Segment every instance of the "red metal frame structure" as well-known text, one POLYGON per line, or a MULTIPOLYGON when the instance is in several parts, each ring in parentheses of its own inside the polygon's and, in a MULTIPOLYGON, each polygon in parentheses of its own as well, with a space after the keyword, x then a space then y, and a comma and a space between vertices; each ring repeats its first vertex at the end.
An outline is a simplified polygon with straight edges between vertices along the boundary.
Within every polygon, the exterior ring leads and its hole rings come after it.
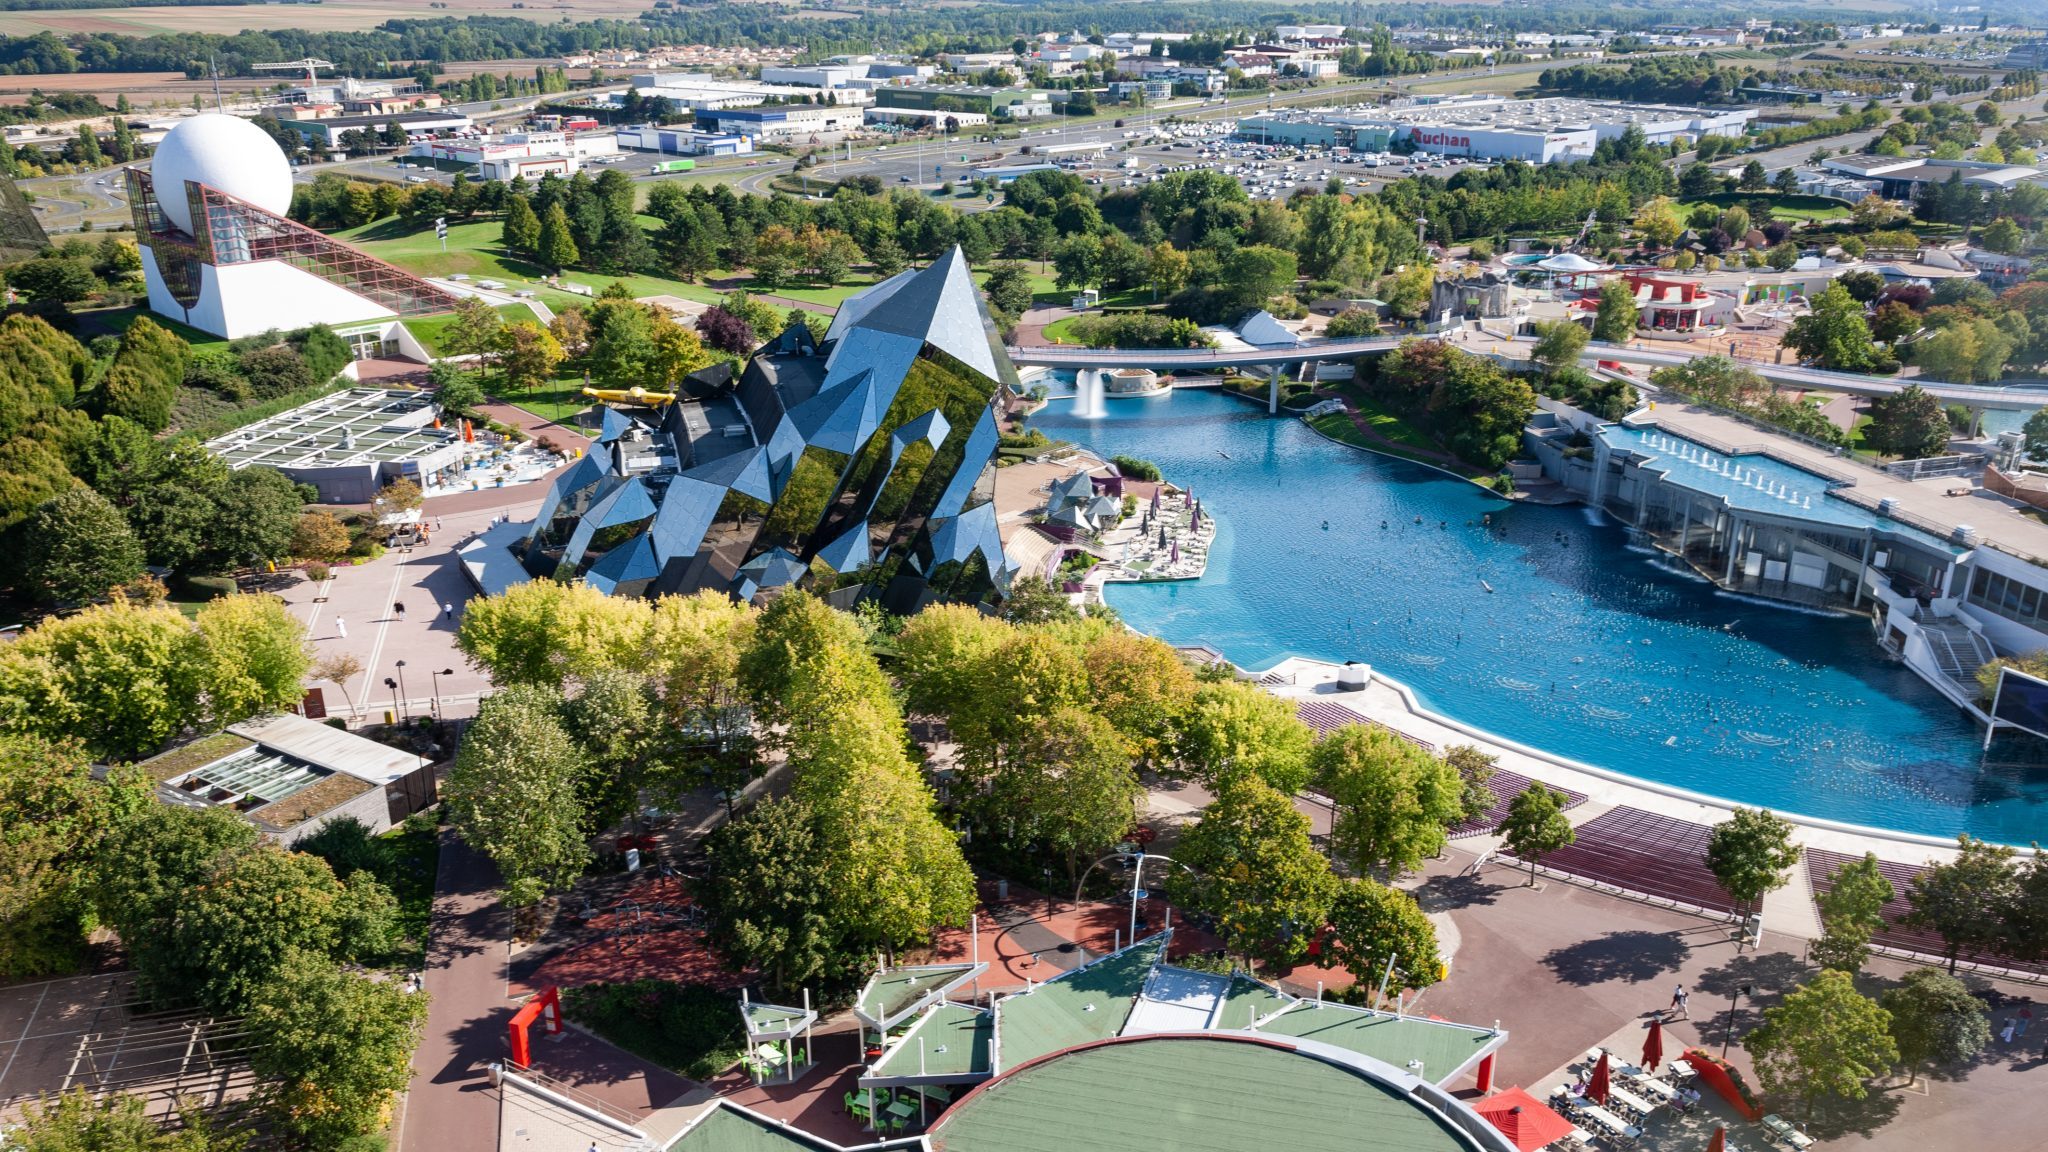
POLYGON ((558 987, 550 986, 537 994, 521 1007, 509 1024, 510 1062, 523 1070, 532 1066, 528 1029, 535 1020, 545 1018, 551 1035, 563 1032, 562 1015, 558 987))
POLYGON ((402 316, 438 314, 455 309, 459 296, 307 227, 206 186, 188 182, 187 192, 196 234, 186 238, 165 218, 148 174, 129 169, 130 200, 138 232, 149 236, 161 272, 173 295, 188 305, 197 297, 199 263, 226 265, 272 260, 285 262, 344 288, 402 316))

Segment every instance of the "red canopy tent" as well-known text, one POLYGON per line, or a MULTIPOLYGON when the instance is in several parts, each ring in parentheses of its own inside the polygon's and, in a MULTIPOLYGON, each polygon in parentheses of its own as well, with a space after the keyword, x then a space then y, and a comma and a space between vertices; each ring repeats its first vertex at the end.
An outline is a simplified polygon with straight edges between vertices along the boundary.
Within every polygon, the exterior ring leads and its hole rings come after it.
POLYGON ((1610 1062, 1608 1054, 1603 1051, 1591 1077, 1590 1082, 1584 1094, 1588 1098, 1603 1106, 1608 1103, 1610 1092, 1610 1062))
POLYGON ((1725 1152, 1725 1126, 1717 1126, 1710 1140, 1707 1152, 1725 1152))
POLYGON ((1653 1018, 1642 1052, 1642 1067, 1645 1072, 1654 1076, 1663 1062, 1663 1040, 1661 1026, 1661 1021, 1653 1018))
POLYGON ((1570 1134, 1574 1129, 1573 1125, 1520 1087, 1514 1087, 1475 1103, 1474 1109, 1504 1134, 1523 1152, 1533 1152, 1570 1134))

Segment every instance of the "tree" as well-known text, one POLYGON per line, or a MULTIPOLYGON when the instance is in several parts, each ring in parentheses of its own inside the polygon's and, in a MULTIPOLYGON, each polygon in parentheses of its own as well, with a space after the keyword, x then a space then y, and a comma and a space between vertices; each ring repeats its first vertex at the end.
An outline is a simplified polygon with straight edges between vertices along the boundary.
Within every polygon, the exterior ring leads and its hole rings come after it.
POLYGON ((506 325, 495 334, 493 347, 507 388, 528 391, 550 384, 566 353, 548 331, 535 321, 523 320, 506 325))
POLYGON ((1537 324, 1538 339, 1531 351, 1531 358, 1544 367, 1548 373, 1554 374, 1567 367, 1575 367, 1590 338, 1587 328, 1568 320, 1537 324))
POLYGON ((906 706, 911 714, 948 719, 968 713, 981 683, 981 671, 1009 639, 1013 630, 1004 622, 963 604, 933 603, 908 620, 896 639, 895 674, 904 691, 906 706))
POLYGON ((1865 441, 1881 452, 1909 459, 1918 459, 1938 454, 1945 449, 1951 435, 1951 427, 1939 399, 1916 384, 1909 384, 1898 393, 1872 398, 1869 405, 1870 421, 1864 432, 1865 441))
POLYGON ((1004 769, 993 778, 984 808, 1004 821, 984 820, 985 826, 1014 828, 1011 834, 1064 862, 1068 883, 1079 883, 1082 864, 1123 839, 1134 824, 1143 790, 1133 769, 1130 749, 1108 721, 1080 707, 1067 706, 1046 713, 1014 747, 1004 769))
POLYGON ((457 634, 457 644, 472 664, 489 675, 495 684, 544 686, 559 692, 567 680, 582 678, 604 668, 643 668, 651 616, 644 602, 609 596, 591 587, 532 580, 469 603, 457 634))
POLYGON ((1292 702, 1248 683, 1232 680, 1201 684, 1182 716, 1177 746, 1179 760, 1191 777, 1212 788, 1224 787, 1237 776, 1254 776, 1286 796, 1297 793, 1310 782, 1313 733, 1298 717, 1292 702))
POLYGON ((311 665, 304 626, 283 601, 273 596, 236 594, 213 600, 197 611, 184 655, 204 698, 207 722, 222 727, 259 714, 283 710, 301 699, 303 681, 311 665))
POLYGON ((1879 304, 1867 322, 1874 339, 1896 347, 1901 341, 1917 332, 1921 325, 1920 316, 1907 303, 1893 298, 1879 304))
POLYGON ((514 255, 526 256, 537 252, 540 248, 542 225, 528 198, 523 196, 515 196, 510 199, 503 225, 502 242, 506 249, 514 255))
POLYGON ((84 260, 68 257, 48 256, 28 260, 13 266, 6 271, 7 284, 37 301, 70 304, 86 298, 99 290, 100 285, 90 266, 84 260))
POLYGON ((499 348, 505 323, 502 315, 486 301, 474 296, 465 296, 458 301, 454 311, 454 319, 443 332, 441 343, 447 353, 455 355, 477 355, 486 359, 499 348))
POLYGON ((533 255, 540 263, 557 271, 576 265, 581 256, 562 203, 557 201, 549 205, 542 219, 533 255))
POLYGON ((713 357, 706 350, 697 333, 677 322, 665 313, 653 317, 650 339, 652 350, 649 366, 652 371, 651 382, 662 387, 671 387, 688 375, 712 363, 713 357))
POLYGON ((147 974, 156 996, 188 996, 214 1012, 238 1014, 247 1010, 257 990, 303 953, 323 958, 359 957, 388 945, 388 940, 342 940, 341 927, 353 919, 349 906, 365 893, 389 897, 373 879, 353 890, 342 885, 324 860, 265 843, 221 855, 203 870, 199 884, 179 898, 167 934, 136 939, 124 936, 141 972, 147 974))
POLYGON ((1177 871, 1167 883, 1175 901, 1216 917, 1218 934, 1231 951, 1282 967, 1299 960, 1326 920, 1337 881, 1309 839, 1309 823, 1288 798, 1251 773, 1237 773, 1225 781, 1217 800, 1205 810, 1200 822, 1182 834, 1175 851, 1177 860, 1193 869, 1194 877, 1177 871))
POLYGON ((1015 624, 1039 624, 1068 622, 1079 619, 1079 613, 1065 594, 1042 577, 1026 576, 1015 579, 1003 604, 1003 618, 1015 624))
POLYGON ((2003 923, 2018 894, 2020 885, 2013 849, 1986 843, 1964 834, 1958 837, 1958 855, 1954 860, 1932 865, 1911 879, 1907 894, 1911 909, 1901 920, 1903 925, 1934 931, 1944 939, 1949 974, 1954 974, 1961 952, 1988 950, 2000 943, 2003 923))
POLYGON ((343 970, 317 957, 302 954, 291 958, 255 995, 244 1023, 253 1044, 252 1069, 265 1080, 259 1099, 277 1127, 314 1148, 337 1148, 349 1139, 381 1130, 388 1124, 396 1098, 412 1077, 411 1058, 427 1018, 428 998, 397 983, 343 970))
POLYGON ((704 345, 715 350, 737 356, 746 356, 760 343, 757 334, 746 321, 722 306, 713 306, 698 317, 696 327, 704 345))
POLYGON ((319 659, 309 671, 308 675, 312 680, 332 683, 341 690, 352 713, 356 709, 349 694, 348 684, 357 676, 364 672, 365 667, 360 658, 351 653, 339 652, 329 654, 319 659))
POLYGON ((57 602, 89 602, 104 596, 110 589, 134 579, 142 573, 145 558, 140 544, 121 512, 95 491, 81 485, 43 504, 24 526, 20 553, 30 584, 57 602))
POLYGON ((676 774, 670 781, 654 780, 678 798, 707 782, 726 796, 729 818, 734 797, 756 775, 751 721, 742 704, 738 679, 739 658, 752 639, 753 609, 713 590, 689 596, 665 596, 656 601, 648 636, 646 674, 671 723, 696 738, 685 740, 668 767, 676 774))
POLYGON ((97 756, 112 759, 140 758, 155 753, 172 736, 199 721, 202 713, 199 675, 188 659, 191 627, 184 617, 169 607, 140 607, 121 602, 93 607, 70 617, 46 620, 0 651, 0 731, 38 734, 53 740, 76 740, 97 756))
POLYGON ((1706 851, 1706 864, 1722 888, 1746 914, 1753 914, 1765 894, 1788 883, 1787 871, 1800 860, 1800 847, 1790 842, 1795 826, 1766 809, 1734 808, 1730 818, 1713 828, 1706 851))
POLYGON ((1774 245, 1765 252, 1766 263, 1772 268, 1779 271, 1788 271, 1794 267, 1800 258, 1800 252, 1796 245, 1786 241, 1774 245))
POLYGON ((105 784, 94 779, 88 759, 77 746, 25 736, 0 736, 0 979, 20 980, 76 970, 83 960, 94 892, 93 861, 102 836, 129 810, 156 802, 149 792, 150 782, 122 771, 111 772, 105 784))
POLYGON ((1548 788, 1540 783, 1532 783, 1529 788, 1514 798, 1495 833, 1503 837, 1503 848, 1529 865, 1529 883, 1534 886, 1536 870, 1542 856, 1570 845, 1576 841, 1575 831, 1562 811, 1568 798, 1564 793, 1548 788))
POLYGON ((561 721, 561 695, 547 688, 516 685, 486 699, 468 733, 444 788, 451 821, 463 840, 492 858, 505 882, 503 901, 513 908, 537 903, 551 889, 566 888, 580 873, 590 854, 584 838, 584 811, 578 792, 580 751, 561 721))
POLYGON ((2002 216, 1980 230, 1978 239, 1981 245, 1991 251, 2003 254, 2015 254, 2024 246, 2024 233, 2011 218, 2002 216))
POLYGON ((714 945, 734 968, 759 970, 773 989, 795 989, 851 966, 852 958, 840 953, 830 920, 830 875, 817 839, 814 815, 806 804, 788 799, 769 799, 713 830, 705 839, 706 879, 701 889, 714 945))
POLYGON ((1836 281, 1813 299, 1810 314, 1796 318, 1783 339, 1784 346, 1802 357, 1828 369, 1857 372, 1867 371, 1877 363, 1870 332, 1863 315, 1863 307, 1836 281))
POLYGON ((179 1124, 174 1132, 148 1112, 149 1101, 141 1094, 113 1093, 97 1096, 92 1089, 82 1087, 25 1104, 23 1124, 9 1130, 9 1147, 24 1152, 242 1152, 250 1140, 247 1132, 223 1132, 205 1111, 186 1102, 179 1106, 179 1124))
POLYGON ((1632 220, 1633 228, 1654 247, 1667 247, 1676 240, 1683 230, 1683 224, 1671 200, 1663 196, 1657 196, 1641 205, 1637 210, 1632 220))
POLYGON ((1934 968, 1917 968, 1905 976, 1900 986, 1885 991, 1879 1001, 1891 1015, 1890 1032, 1898 1051, 1898 1058, 1908 1065, 1911 1082, 1916 1081, 1921 1065, 1954 1065, 1974 1058, 1990 1045, 1991 1029, 1984 1003, 1961 981, 1934 968))
POLYGON ((1083 658, 1087 673, 1088 706, 1115 727, 1140 763, 1152 764, 1169 755, 1182 718, 1192 702, 1197 686, 1193 672, 1177 652, 1159 640, 1123 630, 1107 630, 1089 640, 1083 658))
POLYGON ((302 515, 294 530, 291 546, 292 554, 298 558, 319 561, 334 561, 345 555, 352 544, 348 530, 334 515, 323 510, 316 510, 302 515))
POLYGON ((1327 734, 1308 757, 1317 789, 1330 798, 1335 811, 1331 836, 1332 853, 1359 872, 1386 871, 1393 875, 1414 869, 1443 850, 1448 827, 1463 815, 1462 782, 1449 764, 1385 728, 1353 723, 1327 734))
POLYGON ((1737 186, 1739 190, 1747 192, 1761 191, 1768 186, 1768 179, 1764 168, 1760 161, 1752 158, 1744 167, 1739 176, 1737 186))
POLYGON ((1815 898, 1823 929, 1823 936, 1812 945, 1811 955, 1823 966, 1855 974, 1867 958, 1870 938, 1885 925, 1883 910, 1895 896, 1894 885, 1883 875, 1875 854, 1867 853, 1863 859, 1844 863, 1836 869, 1825 892, 1815 898))
POLYGON ((258 399, 273 399, 312 387, 316 382, 301 356, 287 345, 278 344, 246 350, 237 360, 237 367, 251 394, 258 399))
POLYGON ((1865 1082, 1899 1061, 1899 1050, 1890 1036, 1891 1013, 1858 992, 1848 974, 1827 969, 1816 974, 1812 981, 1787 995, 1781 1004, 1764 1010, 1764 1023, 1744 1038, 1743 1045, 1753 1058, 1759 1079, 1766 1091, 1796 1094, 1804 1103, 1809 1120, 1815 1100, 1826 1096, 1858 1101, 1866 1096, 1865 1082))
POLYGON ((990 303, 996 311, 1009 316, 1018 316, 1030 308, 1033 302, 1033 294, 1028 271, 1023 265, 1012 262, 999 263, 992 268, 984 284, 984 290, 990 303))
POLYGON ((1329 905, 1329 955, 1364 984, 1372 984, 1387 970, 1390 959, 1395 987, 1420 989, 1438 982, 1446 975, 1434 925, 1412 895, 1368 879, 1356 878, 1339 881, 1329 905))
POLYGON ((1592 332, 1593 339, 1609 343, 1620 344, 1628 342, 1635 334, 1638 313, 1633 294, 1624 282, 1611 279, 1603 283, 1600 291, 1598 309, 1592 332))

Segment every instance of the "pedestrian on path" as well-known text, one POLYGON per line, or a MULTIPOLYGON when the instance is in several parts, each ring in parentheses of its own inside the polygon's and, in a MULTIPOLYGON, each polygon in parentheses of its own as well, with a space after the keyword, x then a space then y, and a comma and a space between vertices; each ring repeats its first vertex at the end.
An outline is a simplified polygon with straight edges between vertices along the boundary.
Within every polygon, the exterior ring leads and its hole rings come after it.
POLYGON ((405 605, 401 602, 394 602, 393 609, 394 616, 397 621, 403 622, 405 615, 405 605))
POLYGON ((1684 985, 1680 983, 1675 989, 1670 1010, 1675 1013, 1681 1018, 1689 1019, 1689 995, 1684 985))
POLYGON ((341 617, 337 616, 335 622, 337 637, 344 639, 347 637, 347 632, 345 622, 341 617))
POLYGON ((442 606, 442 613, 444 620, 452 622, 454 610, 452 602, 445 602, 442 606))
POLYGON ((2017 1036, 2024 1038, 2029 1030, 2033 1016, 2030 1006, 2023 1006, 2018 1013, 2016 1018, 2018 1027, 2017 1036))

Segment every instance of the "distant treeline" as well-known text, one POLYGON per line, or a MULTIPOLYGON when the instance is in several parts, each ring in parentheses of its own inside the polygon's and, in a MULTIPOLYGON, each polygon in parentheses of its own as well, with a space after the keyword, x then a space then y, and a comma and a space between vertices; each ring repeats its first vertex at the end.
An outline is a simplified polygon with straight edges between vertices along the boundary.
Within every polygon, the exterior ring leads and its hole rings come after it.
MULTIPOLYGON (((612 49, 648 50, 677 44, 748 45, 797 48, 815 55, 880 50, 918 54, 997 49, 1042 32, 1180 31, 1218 38, 1257 34, 1279 20, 1270 5, 1242 0, 1126 5, 1064 0, 1003 0, 975 7, 861 13, 850 20, 792 21, 780 6, 726 2, 700 4, 656 0, 640 21, 543 22, 519 17, 482 16, 392 20, 364 31, 262 30, 229 35, 189 33, 135 37, 102 33, 0 37, 0 74, 181 70, 195 79, 205 74, 210 57, 227 77, 253 76, 250 66, 313 56, 333 61, 343 73, 365 76, 409 75, 421 64, 555 57, 612 49)), ((1490 34, 1592 27, 1635 29, 1695 21, 1697 10, 1670 4, 1603 6, 1582 4, 1525 9, 1474 5, 1348 4, 1313 4, 1288 11, 1287 20, 1338 23, 1356 29, 1464 28, 1490 34)), ((102 7, 116 0, 0 0, 0 9, 102 7)), ((1838 17, 1819 9, 1786 13, 1781 24, 1809 17, 1818 24, 1838 17)))
MULTIPOLYGON (((217 6, 241 6, 260 3, 264 0, 0 0, 0 11, 72 10, 120 7, 165 7, 198 5, 217 6)), ((320 0, 301 0, 316 3, 320 0)))

